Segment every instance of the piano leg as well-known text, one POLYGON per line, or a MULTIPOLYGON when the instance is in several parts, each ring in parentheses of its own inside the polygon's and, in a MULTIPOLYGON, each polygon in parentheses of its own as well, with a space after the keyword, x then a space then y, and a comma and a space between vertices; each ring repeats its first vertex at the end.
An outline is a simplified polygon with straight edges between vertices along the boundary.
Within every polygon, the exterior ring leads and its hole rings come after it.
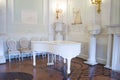
POLYGON ((55 63, 56 61, 56 59, 57 55, 55 54, 53 55, 54 61, 55 63))
POLYGON ((37 53, 33 52, 33 66, 36 66, 36 54, 37 53))
POLYGON ((70 69, 71 63, 71 59, 67 59, 67 74, 70 74, 71 70, 70 69))
POLYGON ((54 65, 54 61, 53 63, 54 58, 54 54, 48 53, 48 61, 47 65, 54 65), (50 55, 52 55, 51 59, 50 56, 50 55))
POLYGON ((64 63, 67 63, 67 59, 66 58, 62 58, 64 59, 64 63))

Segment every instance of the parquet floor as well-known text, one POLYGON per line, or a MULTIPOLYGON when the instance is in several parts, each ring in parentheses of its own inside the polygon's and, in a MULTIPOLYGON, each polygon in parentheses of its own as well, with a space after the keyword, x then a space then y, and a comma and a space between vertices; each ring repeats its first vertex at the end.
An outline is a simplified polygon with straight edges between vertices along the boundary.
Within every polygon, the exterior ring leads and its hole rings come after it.
POLYGON ((54 64, 56 65, 51 66, 47 66, 46 63, 47 63, 47 59, 37 58, 37 66, 35 67, 33 67, 32 62, 33 61, 29 59, 25 59, 24 61, 13 60, 13 61, 9 63, 8 61, 6 64, 0 64, 0 80, 120 80, 120 73, 112 71, 109 69, 104 68, 104 65, 100 64, 99 64, 92 66, 88 65, 83 63, 84 60, 80 58, 73 58, 71 62, 71 75, 70 73, 67 77, 66 72, 66 63, 65 65, 62 61, 58 61, 54 64))

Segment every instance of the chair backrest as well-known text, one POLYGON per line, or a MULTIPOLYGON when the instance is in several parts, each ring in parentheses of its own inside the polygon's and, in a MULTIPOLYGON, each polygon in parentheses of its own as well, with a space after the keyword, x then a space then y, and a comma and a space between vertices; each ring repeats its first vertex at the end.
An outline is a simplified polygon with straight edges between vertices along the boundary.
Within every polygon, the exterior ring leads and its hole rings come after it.
POLYGON ((8 39, 7 42, 8 49, 13 51, 17 49, 16 47, 17 47, 16 41, 13 39, 8 39))
POLYGON ((20 42, 20 47, 23 48, 28 48, 29 46, 29 40, 27 38, 23 37, 24 38, 21 38, 19 42, 20 42))

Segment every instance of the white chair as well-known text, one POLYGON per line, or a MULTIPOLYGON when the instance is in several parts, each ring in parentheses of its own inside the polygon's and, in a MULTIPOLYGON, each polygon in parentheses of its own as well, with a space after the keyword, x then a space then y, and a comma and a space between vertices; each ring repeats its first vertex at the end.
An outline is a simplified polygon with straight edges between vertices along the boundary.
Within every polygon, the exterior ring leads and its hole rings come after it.
POLYGON ((7 41, 8 51, 9 58, 9 62, 11 62, 11 56, 13 56, 19 58, 19 62, 20 60, 20 52, 21 51, 17 50, 17 46, 16 41, 12 39, 8 39, 7 41))
POLYGON ((21 57, 23 61, 23 57, 25 56, 33 58, 32 57, 32 52, 30 48, 29 47, 29 40, 26 38, 24 37, 19 40, 20 46, 21 57))

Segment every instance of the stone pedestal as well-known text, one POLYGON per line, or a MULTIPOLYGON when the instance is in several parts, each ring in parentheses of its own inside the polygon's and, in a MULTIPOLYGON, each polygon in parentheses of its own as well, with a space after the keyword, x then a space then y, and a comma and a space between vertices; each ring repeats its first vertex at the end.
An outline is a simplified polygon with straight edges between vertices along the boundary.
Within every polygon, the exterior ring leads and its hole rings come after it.
POLYGON ((60 41, 64 40, 66 36, 65 34, 66 32, 65 31, 66 27, 65 29, 65 24, 62 22, 58 22, 54 23, 54 40, 59 41, 60 41))
POLYGON ((113 38, 112 40, 113 36, 112 34, 108 34, 108 39, 107 52, 107 58, 105 67, 111 69, 111 62, 112 54, 112 50, 113 38))
POLYGON ((94 65, 97 64, 96 59, 96 36, 92 35, 91 34, 90 45, 89 53, 88 60, 84 62, 90 65, 94 65))
POLYGON ((88 60, 84 62, 91 65, 96 65, 97 64, 96 59, 96 37, 99 33, 100 35, 101 29, 100 25, 96 25, 98 24, 94 25, 88 26, 88 30, 91 36, 90 39, 90 44, 89 49, 88 60))

